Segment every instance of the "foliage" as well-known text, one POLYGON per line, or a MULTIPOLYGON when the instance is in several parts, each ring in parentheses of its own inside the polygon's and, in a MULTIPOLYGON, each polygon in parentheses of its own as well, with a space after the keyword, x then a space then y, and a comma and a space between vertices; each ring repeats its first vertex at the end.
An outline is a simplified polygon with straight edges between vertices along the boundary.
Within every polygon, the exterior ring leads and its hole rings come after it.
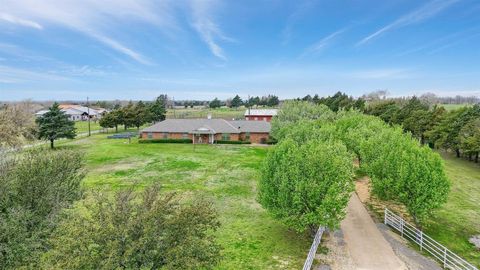
POLYGON ((38 150, 22 153, 15 157, 11 156, 0 156, 0 269, 7 269, 23 267, 36 268, 40 254, 48 247, 46 240, 55 226, 59 211, 81 197, 82 191, 80 184, 84 174, 82 169, 83 165, 82 156, 76 152, 64 150, 50 151, 42 151, 38 150))
POLYGON ((251 97, 247 100, 245 101, 245 105, 248 107, 259 106, 263 106, 274 107, 279 105, 280 101, 277 95, 268 95, 266 96, 258 97, 260 96, 251 97))
POLYGON ((251 144, 251 142, 249 141, 239 141, 223 140, 216 140, 215 143, 220 144, 251 144))
POLYGON ((239 107, 243 104, 243 102, 239 95, 237 95, 231 100, 230 104, 230 107, 238 108, 239 107))
POLYGON ((145 104, 141 101, 138 101, 134 107, 135 115, 132 122, 134 126, 138 129, 144 124, 148 122, 152 119, 152 116, 150 111, 145 104))
POLYGON ((222 104, 221 105, 221 101, 217 98, 214 99, 209 103, 209 107, 213 109, 218 108, 220 108, 222 104))
POLYGON ((161 95, 156 98, 154 102, 150 104, 149 109, 148 107, 150 114, 150 120, 154 122, 157 122, 165 120, 166 112, 167 100, 167 95, 161 95))
POLYGON ((76 135, 74 124, 63 111, 60 110, 58 103, 55 102, 49 109, 49 111, 44 114, 36 119, 38 126, 38 138, 43 139, 49 140, 51 148, 54 148, 54 141, 58 139, 63 138, 73 139, 76 135))
POLYGON ((99 194, 72 211, 67 211, 54 233, 50 242, 52 249, 46 253, 43 259, 46 268, 65 269, 181 269, 210 269, 220 261, 220 247, 213 233, 219 228, 218 215, 211 202, 201 198, 195 198, 190 202, 181 202, 178 196, 174 194, 161 195, 157 186, 149 187, 139 195, 131 190, 117 192, 112 200, 107 194, 99 194))
POLYGON ((329 108, 324 105, 316 105, 308 102, 300 101, 287 101, 282 104, 281 108, 276 116, 272 118, 271 127, 271 135, 278 140, 281 140, 285 135, 284 133, 293 125, 297 122, 303 120, 333 121, 335 118, 335 114, 329 108))
POLYGON ((292 139, 288 138, 281 141, 268 155, 265 161, 262 177, 259 186, 259 202, 276 217, 280 219, 286 224, 298 231, 302 231, 308 228, 313 232, 320 225, 336 228, 345 215, 345 208, 348 202, 350 192, 354 189, 352 180, 353 172, 352 156, 348 153, 346 148, 343 144, 333 141, 310 140, 302 144, 295 143, 292 139))
POLYGON ((192 139, 141 139, 137 141, 140 143, 192 143, 192 139))
POLYGON ((32 140, 36 132, 36 126, 35 121, 30 109, 31 104, 27 102, 11 105, 7 105, 0 109, 0 149, 3 148, 18 147, 28 140, 32 140))
POLYGON ((478 161, 480 150, 480 118, 476 118, 471 120, 464 125, 460 131, 459 134, 460 147, 464 150, 465 154, 469 155, 469 158, 471 158, 471 155, 475 155, 475 162, 479 162, 478 161))
POLYGON ((323 97, 318 100, 318 95, 314 100, 310 98, 307 98, 308 101, 316 101, 317 104, 323 104, 330 108, 332 111, 336 112, 342 109, 348 110, 351 109, 363 110, 365 106, 365 102, 362 98, 355 99, 341 92, 336 92, 333 96, 323 97))

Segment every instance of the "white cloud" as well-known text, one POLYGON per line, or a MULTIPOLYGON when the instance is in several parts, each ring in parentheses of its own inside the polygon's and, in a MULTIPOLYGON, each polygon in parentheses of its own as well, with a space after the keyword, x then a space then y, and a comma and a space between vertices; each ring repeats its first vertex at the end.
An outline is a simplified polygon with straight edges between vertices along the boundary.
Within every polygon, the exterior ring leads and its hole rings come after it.
POLYGON ((309 54, 313 54, 318 53, 325 49, 326 48, 340 35, 347 30, 347 28, 343 28, 339 30, 334 32, 327 36, 321 39, 311 46, 307 48, 304 52, 300 57, 301 58, 309 54))
POLYGON ((6 22, 19 25, 33 28, 41 30, 43 29, 43 26, 42 26, 36 22, 16 17, 9 14, 4 13, 0 13, 0 21, 6 21, 6 22))
POLYGON ((114 50, 144 64, 150 63, 145 56, 112 37, 110 33, 120 23, 126 21, 137 21, 149 23, 158 27, 162 31, 168 34, 171 30, 176 28, 175 20, 170 11, 170 6, 168 0, 163 2, 144 0, 110 0, 100 1, 90 0, 74 1, 52 0, 39 1, 33 0, 3 0, 0 9, 1 14, 5 14, 0 19, 8 19, 15 22, 19 25, 33 27, 39 29, 46 28, 50 25, 58 25, 80 32, 93 38, 114 50))
POLYGON ((442 11, 460 0, 433 0, 425 5, 401 17, 395 21, 387 25, 373 33, 364 38, 356 44, 358 47, 367 43, 373 39, 389 31, 406 26, 413 24, 419 23, 426 20, 431 18, 438 14, 442 11))
POLYGON ((212 17, 212 13, 216 5, 216 1, 212 0, 192 0, 191 5, 192 9, 192 13, 193 19, 192 26, 197 32, 205 43, 206 43, 213 55, 223 60, 227 60, 223 49, 218 43, 218 40, 228 41, 231 42, 235 40, 226 36, 219 27, 214 21, 212 17))

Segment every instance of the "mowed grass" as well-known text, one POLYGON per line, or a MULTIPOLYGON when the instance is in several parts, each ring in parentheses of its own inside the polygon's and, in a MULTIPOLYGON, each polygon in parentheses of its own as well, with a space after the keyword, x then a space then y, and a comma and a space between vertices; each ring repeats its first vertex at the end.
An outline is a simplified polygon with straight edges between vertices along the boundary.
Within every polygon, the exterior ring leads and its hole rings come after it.
POLYGON ((213 200, 219 213, 222 226, 217 233, 219 241, 223 247, 223 259, 217 269, 301 269, 312 240, 306 235, 294 233, 270 216, 256 201, 259 170, 268 148, 260 147, 226 145, 222 146, 179 144, 138 144, 134 139, 130 145, 123 139, 106 139, 106 135, 98 134, 91 137, 61 143, 60 146, 82 150, 86 153, 86 168, 88 172, 83 184, 89 189, 98 189, 116 190, 134 186, 137 190, 156 183, 161 184, 165 192, 174 191, 189 197, 195 193, 205 195, 213 200))
MULTIPOLYGON (((75 126, 77 134, 84 133, 88 132, 88 121, 76 121, 75 124, 75 126)), ((90 121, 91 132, 92 131, 99 130, 103 128, 99 125, 99 121, 93 122, 95 121, 90 121)))
POLYGON ((472 235, 480 235, 480 165, 457 158, 450 154, 442 153, 441 154, 445 161, 446 172, 452 183, 451 191, 447 202, 424 227, 426 233, 468 261, 480 268, 480 251, 476 250, 474 246, 467 241, 472 235))
POLYGON ((206 118, 210 114, 213 118, 234 119, 240 119, 244 118, 245 108, 233 108, 223 107, 221 108, 212 109, 208 108, 196 108, 174 109, 168 109, 167 111, 166 118, 206 118))

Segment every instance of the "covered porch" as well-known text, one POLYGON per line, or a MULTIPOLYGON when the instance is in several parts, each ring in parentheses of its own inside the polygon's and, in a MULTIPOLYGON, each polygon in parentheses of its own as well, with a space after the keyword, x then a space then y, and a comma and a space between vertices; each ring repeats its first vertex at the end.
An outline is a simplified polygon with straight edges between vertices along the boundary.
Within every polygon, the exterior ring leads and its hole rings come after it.
POLYGON ((213 144, 215 140, 215 132, 214 130, 207 127, 201 127, 190 132, 188 133, 192 134, 192 143, 195 144, 213 144))

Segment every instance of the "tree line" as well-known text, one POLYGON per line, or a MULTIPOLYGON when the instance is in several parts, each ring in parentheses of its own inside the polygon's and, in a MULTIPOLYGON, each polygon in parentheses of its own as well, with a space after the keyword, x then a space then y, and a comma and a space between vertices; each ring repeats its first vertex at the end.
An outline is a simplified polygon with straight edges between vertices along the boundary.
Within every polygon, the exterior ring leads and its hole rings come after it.
POLYGON ((416 97, 414 97, 403 103, 395 101, 382 101, 373 103, 366 108, 365 113, 377 116, 390 125, 401 125, 405 131, 409 132, 423 144, 428 144, 430 147, 447 150, 454 151, 457 157, 464 157, 479 163, 480 143, 480 105, 467 106, 454 110, 448 111, 443 107, 436 105, 430 105, 416 97))
POLYGON ((252 96, 247 99, 243 100, 239 95, 235 95, 235 96, 224 101, 222 101, 217 98, 215 98, 207 104, 211 108, 218 108, 224 106, 231 108, 237 108, 241 106, 250 107, 257 106, 255 107, 261 106, 274 107, 279 105, 280 101, 277 95, 269 95, 260 97, 258 96, 252 96))
POLYGON ((399 127, 391 127, 380 119, 355 111, 344 111, 334 112, 325 105, 302 101, 288 101, 283 104, 276 117, 272 118, 272 134, 279 142, 275 148, 268 153, 262 171, 262 177, 259 184, 259 202, 276 217, 299 232, 309 228, 312 233, 320 225, 336 228, 345 215, 345 208, 354 185, 352 180, 354 175, 353 163, 355 159, 359 162, 360 169, 371 177, 373 193, 382 199, 393 200, 404 205, 415 221, 419 225, 442 204, 446 201, 450 185, 445 173, 441 157, 428 147, 422 145, 399 127))

